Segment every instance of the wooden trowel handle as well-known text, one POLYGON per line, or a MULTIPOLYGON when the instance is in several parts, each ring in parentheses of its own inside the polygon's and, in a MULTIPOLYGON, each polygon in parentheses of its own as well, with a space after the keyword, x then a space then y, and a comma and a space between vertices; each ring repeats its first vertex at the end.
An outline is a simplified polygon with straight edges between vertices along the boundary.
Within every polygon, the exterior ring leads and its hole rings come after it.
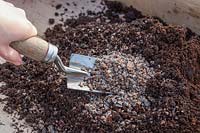
POLYGON ((10 46, 13 48, 21 54, 34 60, 39 61, 44 61, 45 57, 46 57, 49 45, 47 42, 42 39, 38 37, 31 37, 31 38, 21 41, 12 42, 10 46))
POLYGON ((37 37, 32 37, 28 39, 21 41, 19 41, 13 42, 9 45, 21 54, 34 60, 38 61, 42 61, 49 62, 53 60, 57 54, 58 50, 54 45, 50 44, 44 40, 36 36, 37 37))

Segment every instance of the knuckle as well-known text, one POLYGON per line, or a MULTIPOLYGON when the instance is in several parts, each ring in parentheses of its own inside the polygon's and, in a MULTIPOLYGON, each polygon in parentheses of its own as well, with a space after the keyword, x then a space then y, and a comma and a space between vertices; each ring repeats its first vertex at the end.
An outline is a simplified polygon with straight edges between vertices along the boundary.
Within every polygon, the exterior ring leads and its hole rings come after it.
POLYGON ((24 15, 25 17, 26 14, 24 10, 20 8, 17 8, 18 12, 24 15))

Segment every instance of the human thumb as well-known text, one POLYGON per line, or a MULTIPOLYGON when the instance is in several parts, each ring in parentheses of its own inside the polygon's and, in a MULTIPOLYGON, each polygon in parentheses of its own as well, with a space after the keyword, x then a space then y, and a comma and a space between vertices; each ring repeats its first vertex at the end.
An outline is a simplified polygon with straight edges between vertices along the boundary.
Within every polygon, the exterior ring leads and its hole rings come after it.
POLYGON ((20 54, 15 50, 8 45, 4 45, 2 46, 1 47, 0 52, 0 56, 9 62, 14 64, 17 65, 21 65, 22 64, 22 60, 20 54))

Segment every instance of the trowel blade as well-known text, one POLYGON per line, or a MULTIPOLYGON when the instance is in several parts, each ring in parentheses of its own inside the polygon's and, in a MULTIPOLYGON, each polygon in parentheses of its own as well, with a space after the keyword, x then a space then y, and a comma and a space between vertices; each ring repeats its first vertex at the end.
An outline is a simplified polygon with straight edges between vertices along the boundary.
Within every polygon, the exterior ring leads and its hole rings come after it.
MULTIPOLYGON (((84 69, 90 69, 90 70, 94 68, 96 60, 96 58, 88 56, 77 54, 72 54, 70 58, 69 67, 72 68, 81 70, 84 69)), ((80 85, 84 80, 84 78, 87 78, 85 74, 85 76, 79 76, 72 74, 68 74, 67 77, 67 85, 69 89, 77 90, 82 91, 92 92, 97 93, 102 93, 102 91, 100 91, 93 89, 92 90, 87 86, 80 86, 80 85)), ((87 75, 90 76, 90 75, 91 74, 87 75)))

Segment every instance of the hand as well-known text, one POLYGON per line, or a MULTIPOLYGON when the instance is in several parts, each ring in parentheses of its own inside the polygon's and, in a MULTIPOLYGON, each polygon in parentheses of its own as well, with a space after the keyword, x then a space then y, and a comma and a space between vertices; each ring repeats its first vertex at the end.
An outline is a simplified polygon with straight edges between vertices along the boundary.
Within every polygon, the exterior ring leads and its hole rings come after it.
POLYGON ((13 4, 0 0, 0 56, 2 57, 9 62, 14 63, 12 64, 18 65, 22 64, 22 60, 20 54, 15 50, 9 46, 10 43, 14 41, 23 40, 28 38, 37 34, 37 30, 36 29, 26 17, 25 11, 19 8, 16 8, 13 4))

